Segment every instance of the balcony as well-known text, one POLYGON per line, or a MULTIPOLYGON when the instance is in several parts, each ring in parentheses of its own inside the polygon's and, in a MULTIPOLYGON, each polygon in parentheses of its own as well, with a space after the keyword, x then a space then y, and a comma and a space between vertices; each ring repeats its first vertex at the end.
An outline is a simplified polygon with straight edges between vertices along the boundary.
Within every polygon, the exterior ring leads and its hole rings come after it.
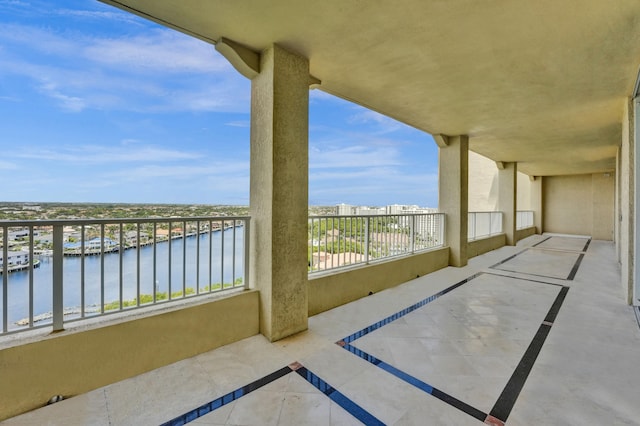
POLYGON ((271 344, 260 334, 8 420, 5 424, 187 424, 249 424, 259 419, 259 424, 423 424, 426 418, 435 424, 613 424, 632 424, 637 418, 638 348, 640 330, 631 308, 621 298, 613 243, 586 238, 535 234, 512 247, 504 247, 476 257, 466 267, 444 269, 311 317, 307 331, 271 344))
POLYGON ((195 297, 216 295, 239 289, 248 289, 249 217, 173 217, 162 219, 115 219, 32 221, 0 221, 0 236, 2 240, 2 259, 9 259, 6 273, 0 268, 2 291, 0 295, 0 336, 42 328, 50 328, 54 332, 61 331, 70 323, 95 319, 103 316, 180 301, 187 301, 195 297), (21 261, 12 265, 10 244, 21 249, 14 258, 33 259, 33 263, 21 261), (20 231, 26 235, 18 239, 4 238, 20 231))

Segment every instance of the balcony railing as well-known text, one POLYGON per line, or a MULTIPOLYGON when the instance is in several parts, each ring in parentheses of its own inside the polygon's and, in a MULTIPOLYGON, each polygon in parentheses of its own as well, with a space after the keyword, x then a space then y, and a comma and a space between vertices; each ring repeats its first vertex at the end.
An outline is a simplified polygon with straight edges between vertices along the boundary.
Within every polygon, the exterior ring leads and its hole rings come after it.
POLYGON ((309 259, 309 274, 354 265, 368 263, 397 256, 405 255, 444 246, 444 213, 428 214, 382 215, 352 216, 320 216, 310 217, 308 223, 309 259))
POLYGON ((0 255, 0 335, 43 327, 52 327, 54 331, 61 330, 67 322, 135 309, 248 286, 249 217, 191 217, 181 218, 0 221, 1 250, 0 255))
POLYGON ((503 232, 502 221, 502 212, 468 212, 468 240, 470 241, 487 237, 499 234, 503 232))
POLYGON ((523 229, 528 228, 534 226, 534 211, 516 211, 516 229, 523 229))

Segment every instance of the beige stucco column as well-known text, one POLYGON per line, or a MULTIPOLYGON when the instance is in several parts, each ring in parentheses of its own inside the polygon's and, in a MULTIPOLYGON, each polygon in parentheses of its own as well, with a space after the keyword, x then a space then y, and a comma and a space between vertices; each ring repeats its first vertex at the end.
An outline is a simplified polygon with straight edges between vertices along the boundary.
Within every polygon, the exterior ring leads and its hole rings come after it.
POLYGON ((260 291, 260 332, 272 342, 306 329, 308 316, 307 297, 307 284, 308 152, 308 131, 309 61, 274 44, 260 55, 260 72, 252 81, 251 117, 250 192, 250 212, 252 219, 251 235, 250 284, 260 291))
POLYGON ((446 214, 446 224, 445 233, 447 244, 450 248, 449 264, 453 266, 465 266, 468 260, 467 253, 468 237, 467 233, 468 223, 468 136, 464 135, 444 137, 440 135, 436 138, 439 148, 439 211, 446 214))
POLYGON ((544 208, 543 185, 544 178, 541 176, 531 176, 530 195, 530 202, 531 208, 534 212, 534 224, 537 234, 542 234, 544 227, 544 218, 543 214, 544 208))
POLYGON ((501 162, 502 166, 498 172, 498 210, 502 212, 503 226, 503 230, 506 236, 506 245, 512 246, 516 244, 516 215, 517 183, 517 163, 513 162, 501 162))

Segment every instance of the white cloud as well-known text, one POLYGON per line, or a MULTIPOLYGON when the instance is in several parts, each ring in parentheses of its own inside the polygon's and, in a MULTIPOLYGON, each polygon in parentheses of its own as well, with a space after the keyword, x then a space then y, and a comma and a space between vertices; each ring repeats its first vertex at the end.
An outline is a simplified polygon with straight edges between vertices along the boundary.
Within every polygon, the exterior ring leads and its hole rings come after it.
POLYGON ((103 174, 108 178, 123 178, 129 181, 138 181, 148 179, 166 178, 177 179, 190 179, 206 177, 222 184, 226 184, 227 180, 232 177, 248 176, 249 172, 249 163, 241 161, 229 161, 231 162, 204 164, 172 165, 156 165, 152 164, 118 170, 103 174))
POLYGON ((309 153, 310 169, 337 168, 372 168, 386 166, 399 166, 403 164, 399 158, 399 154, 396 149, 389 147, 369 146, 361 145, 336 148, 321 148, 317 146, 311 148, 309 153))
POLYGON ((74 96, 67 95, 62 93, 58 90, 57 85, 49 82, 39 85, 41 92, 54 99, 58 100, 63 108, 70 111, 75 112, 80 112, 86 108, 86 102, 82 98, 74 96))
POLYGON ((93 145, 85 145, 83 146, 61 146, 56 148, 56 150, 36 149, 31 149, 14 153, 13 156, 17 158, 25 158, 35 160, 40 160, 81 164, 98 164, 144 162, 165 162, 181 160, 191 160, 202 158, 202 154, 162 148, 151 146, 138 146, 130 147, 126 145, 109 147, 93 145))
POLYGON ((139 70, 144 72, 163 73, 200 73, 235 72, 229 63, 223 58, 215 53, 214 46, 170 30, 155 30, 144 34, 130 38, 97 38, 86 40, 87 45, 83 50, 84 56, 93 62, 120 68, 125 66, 130 70, 139 70))
POLYGON ((227 126, 236 127, 249 128, 250 126, 250 121, 248 120, 237 120, 239 121, 234 121, 226 123, 224 124, 227 126))
POLYGON ((0 170, 14 170, 18 169, 18 166, 15 164, 7 161, 1 160, 0 161, 0 170))
POLYGON ((71 31, 62 33, 30 26, 9 24, 0 28, 0 75, 13 75, 27 77, 42 94, 51 98, 64 110, 77 112, 86 109, 117 110, 141 112, 205 111, 214 112, 247 112, 250 104, 250 82, 236 72, 215 50, 213 46, 170 30, 157 29, 131 38, 94 37, 71 31))

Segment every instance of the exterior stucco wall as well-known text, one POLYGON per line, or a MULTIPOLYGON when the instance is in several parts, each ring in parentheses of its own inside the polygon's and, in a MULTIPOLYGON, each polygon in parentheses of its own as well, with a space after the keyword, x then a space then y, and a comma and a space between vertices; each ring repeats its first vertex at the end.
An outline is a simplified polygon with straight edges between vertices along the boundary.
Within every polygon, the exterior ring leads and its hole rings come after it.
POLYGON ((375 293, 398 285, 420 276, 430 273, 448 266, 449 260, 449 248, 445 247, 427 252, 347 270, 343 272, 309 277, 309 317, 366 296, 371 292, 375 293))
POLYGON ((634 166, 635 144, 634 139, 635 127, 633 101, 630 99, 625 102, 622 123, 622 138, 620 150, 620 167, 619 171, 620 195, 618 218, 620 229, 620 238, 618 242, 620 253, 621 279, 623 290, 627 296, 628 303, 632 303, 633 290, 634 246, 634 190, 634 166))
POLYGON ((613 173, 599 173, 592 175, 592 215, 593 213, 592 226, 593 229, 591 234, 594 239, 614 241, 614 209, 615 187, 615 177, 613 173))
POLYGON ((505 246, 506 242, 506 234, 499 234, 487 238, 471 241, 468 244, 467 250, 469 258, 475 257, 501 247, 505 246))
POLYGON ((0 420, 43 406, 53 395, 74 396, 178 361, 257 334, 259 330, 258 318, 259 300, 257 291, 247 291, 222 298, 122 322, 89 329, 70 330, 47 336, 42 340, 10 347, 0 350, 0 369, 2 376, 0 383, 0 420))
POLYGON ((481 211, 498 211, 498 170, 495 162, 479 154, 469 151, 468 176, 468 208, 470 212, 481 211))
POLYGON ((545 222, 544 227, 544 232, 551 232, 584 235, 591 235, 592 224, 591 181, 591 175, 576 175, 574 176, 560 176, 546 177, 543 189, 545 198, 544 211, 545 222))
POLYGON ((550 232, 583 235, 589 235, 596 239, 613 240, 614 195, 615 179, 612 173, 598 173, 598 174, 559 176, 545 177, 543 188, 544 194, 544 232, 550 232))
POLYGON ((516 231, 516 241, 519 241, 523 239, 535 234, 536 232, 536 226, 526 228, 522 229, 516 231))
POLYGON ((517 193, 516 202, 517 210, 534 210, 534 208, 531 200, 532 194, 531 187, 532 185, 529 176, 526 175, 518 171, 517 176, 517 193))

